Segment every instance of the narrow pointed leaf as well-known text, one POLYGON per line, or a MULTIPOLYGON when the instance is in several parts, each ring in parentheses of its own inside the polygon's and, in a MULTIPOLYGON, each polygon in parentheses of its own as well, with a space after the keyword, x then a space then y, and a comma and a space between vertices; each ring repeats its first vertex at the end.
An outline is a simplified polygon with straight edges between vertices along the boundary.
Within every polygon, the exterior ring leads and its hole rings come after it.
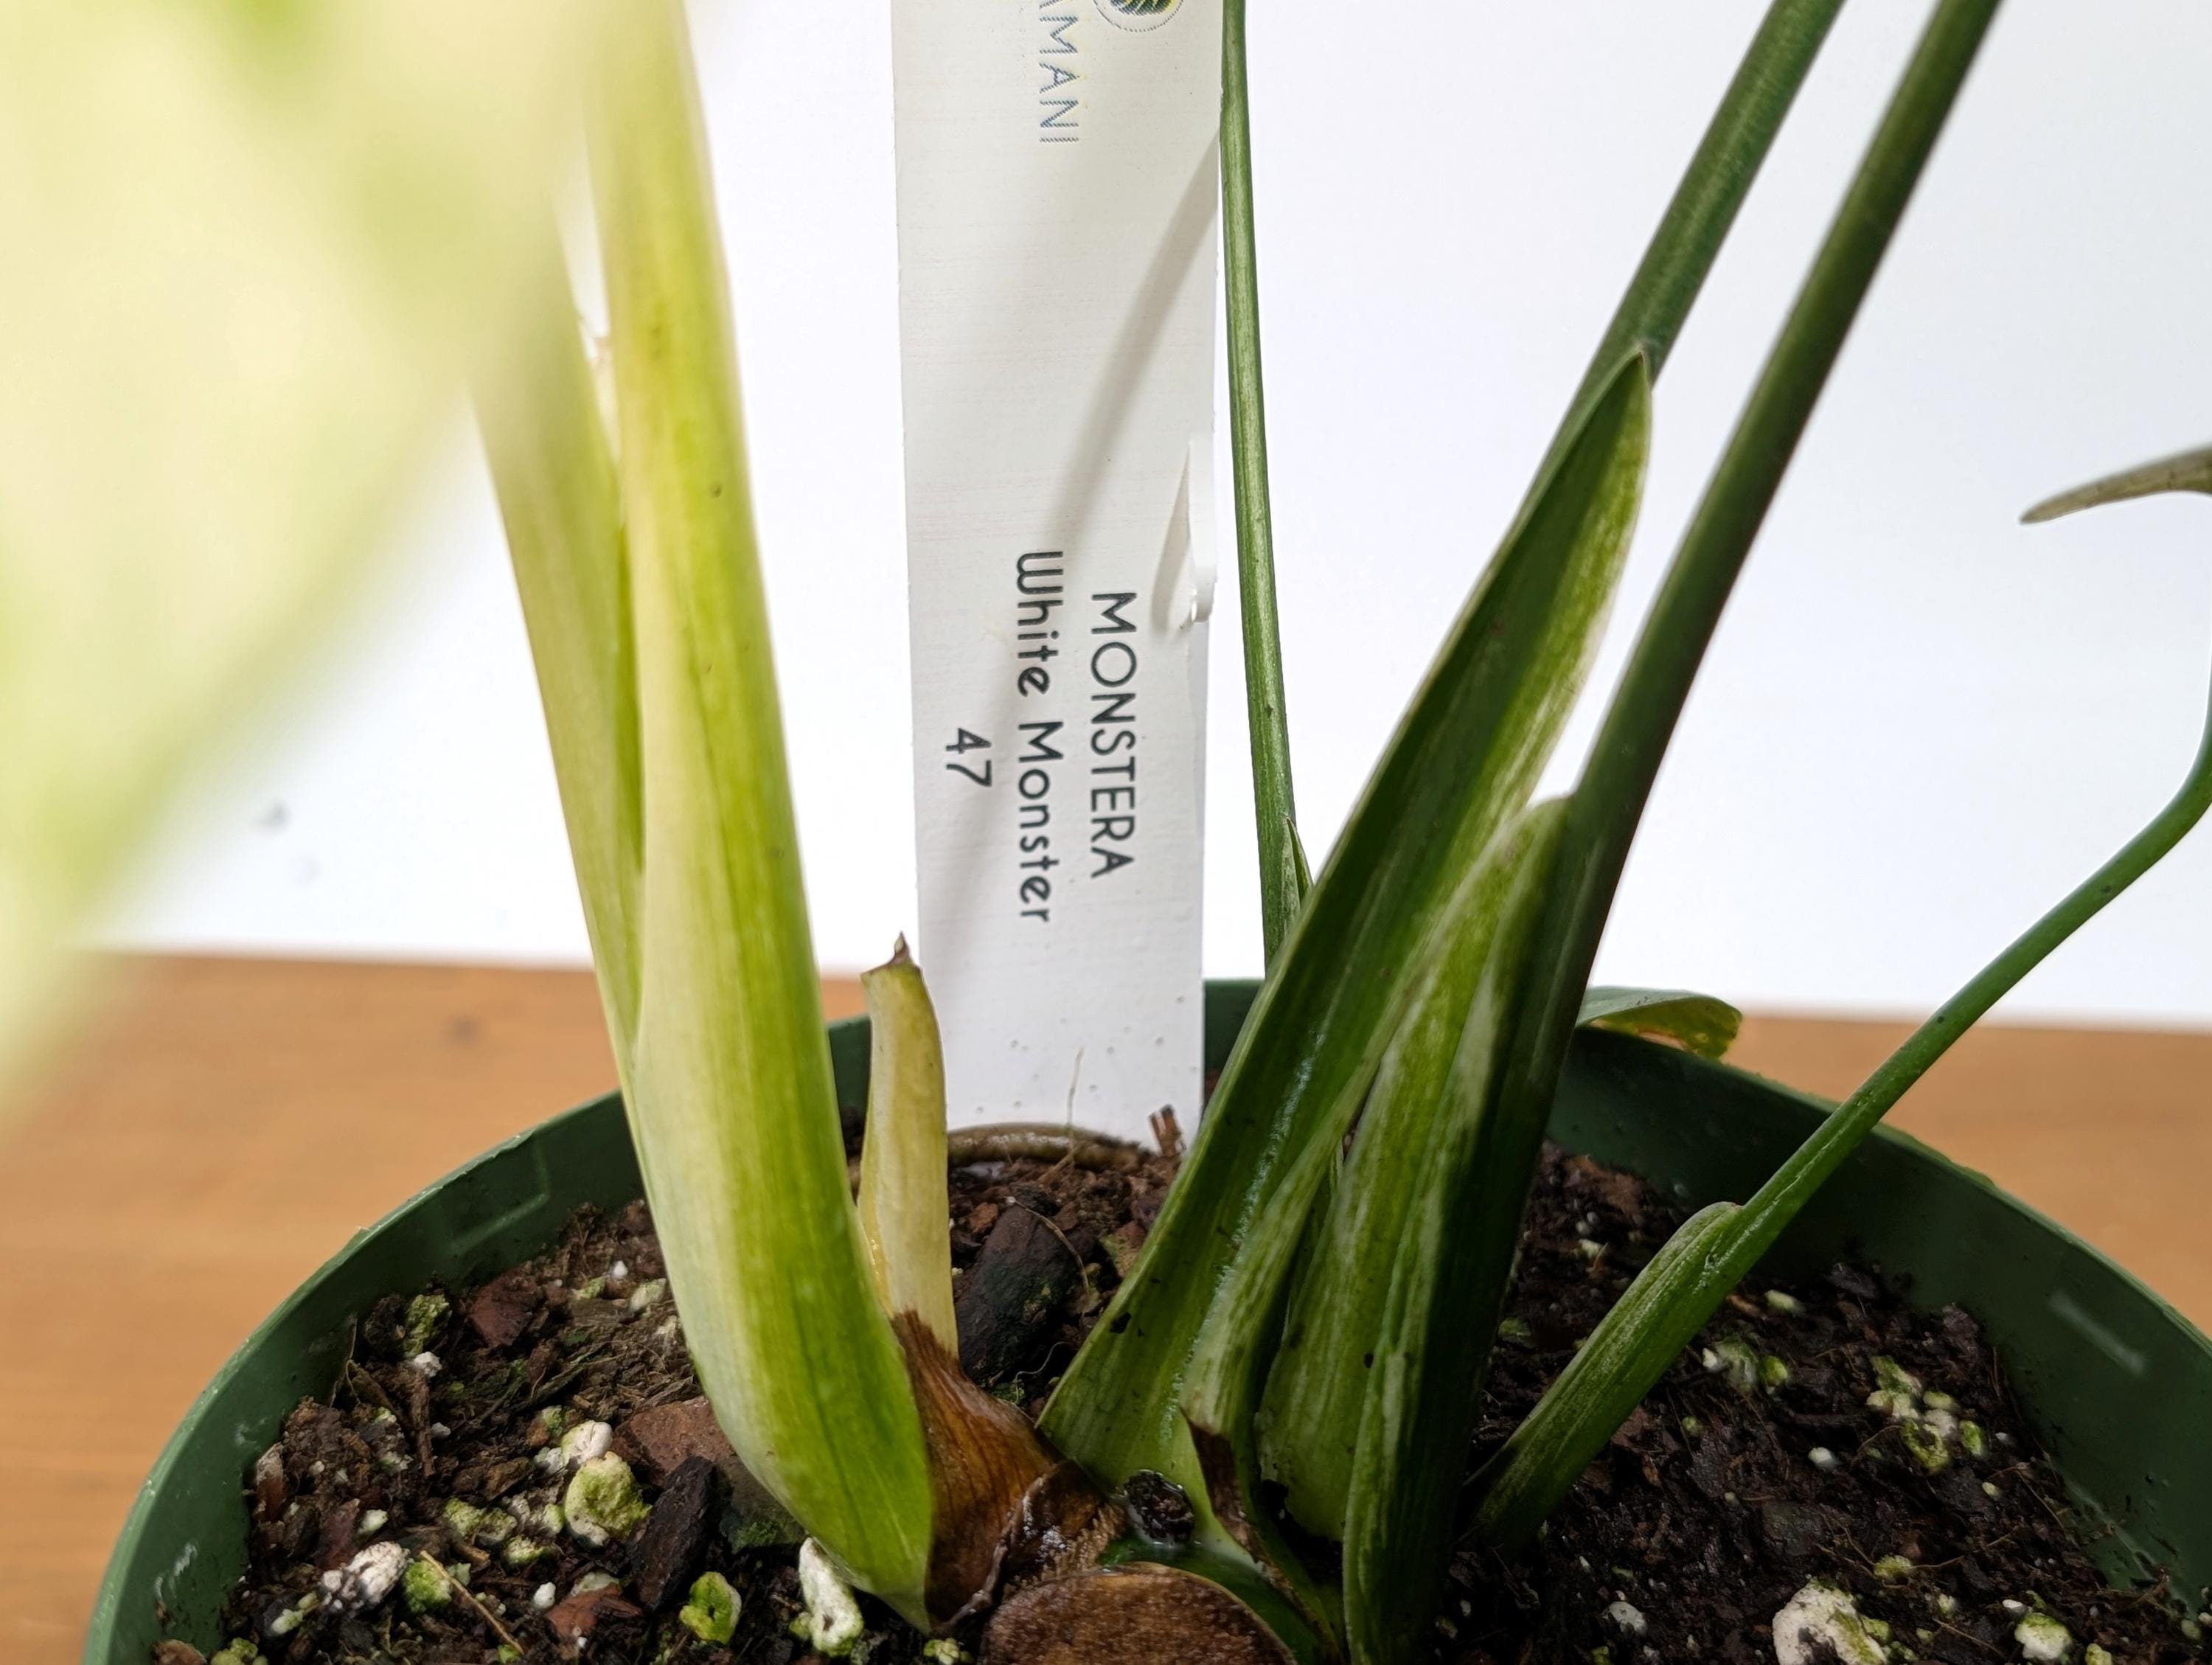
POLYGON ((620 491, 611 449, 557 244, 550 225, 515 295, 517 349, 510 369, 480 378, 476 402, 532 649, 579 890, 612 1033, 625 1049, 635 1020, 637 994, 635 901, 641 855, 642 804, 634 647, 620 491))
POLYGON ((733 332, 681 0, 643 0, 614 33, 592 131, 592 165, 609 300, 638 671, 644 859, 637 917, 640 994, 632 1058, 633 1115, 670 1275, 702 1383, 744 1462, 864 1586, 922 1620, 932 1504, 921 1428, 900 1346, 875 1298, 847 1176, 804 897, 738 410, 733 332))
POLYGON ((1379 1053, 1401 996, 1399 987, 1474 859, 1528 797, 1587 667, 1626 549, 1641 488, 1649 441, 1650 383, 1642 358, 1626 361, 1514 527, 1454 629, 1316 884, 1243 1031, 1134 1275, 1125 1281, 1049 1403, 1042 1426, 1059 1448, 1111 1482, 1142 1468, 1189 1476, 1176 1392, 1208 1308, 1244 1234, 1299 1155, 1326 1133, 1329 1109, 1379 1053))
POLYGON ((1452 1539, 1451 1526, 1476 1423, 1481 1386, 1500 1316, 1548 1105, 1533 1107, 1502 1094, 1514 1002, 1528 973, 1565 817, 1557 800, 1531 810, 1509 888, 1455 1058, 1427 1182, 1401 1228, 1399 1249, 1361 1420, 1347 1500, 1343 1577, 1346 1631, 1353 1665, 1402 1665, 1430 1633, 1452 1539))
POLYGON ((1686 992, 1601 986, 1589 988, 1583 997, 1577 1026, 1595 1026, 1670 1042, 1702 1057, 1718 1059, 1725 1054, 1741 1030, 1742 1014, 1733 1006, 1713 997, 1686 992))
POLYGON ((923 976, 901 939, 890 961, 864 974, 861 980, 870 1026, 871 1057, 866 1124, 859 1196, 860 1222, 877 1288, 890 1316, 912 1316, 946 1353, 957 1358, 959 1346, 951 1285, 944 1063, 939 1025, 923 976))
POLYGON ((1455 896, 1415 993, 1384 1051, 1342 1175, 1306 1262, 1298 1295, 1266 1384, 1261 1461, 1267 1474, 1283 1486, 1288 1512, 1308 1531, 1341 1540, 1358 1430, 1406 1222, 1433 1182, 1441 1130, 1455 1113, 1447 1090, 1468 1018, 1532 834, 1520 823, 1494 842, 1455 896))
POLYGON ((1724 1251, 1741 1211, 1737 1204, 1711 1204, 1677 1230, 1613 1305, 1521 1425, 1479 1474, 1476 1528, 1490 1543, 1516 1548, 1526 1542, 1733 1288, 1724 1251))

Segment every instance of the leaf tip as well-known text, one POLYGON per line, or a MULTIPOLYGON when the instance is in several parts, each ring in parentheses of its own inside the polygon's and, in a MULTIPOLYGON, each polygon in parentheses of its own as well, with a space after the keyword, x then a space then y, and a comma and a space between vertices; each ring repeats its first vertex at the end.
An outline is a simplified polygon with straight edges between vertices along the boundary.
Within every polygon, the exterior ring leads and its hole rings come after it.
POLYGON ((2212 446, 2192 450, 2123 470, 2044 499, 2029 507, 2021 516, 2021 525, 2042 524, 2095 507, 2159 495, 2185 491, 2212 495, 2212 446))

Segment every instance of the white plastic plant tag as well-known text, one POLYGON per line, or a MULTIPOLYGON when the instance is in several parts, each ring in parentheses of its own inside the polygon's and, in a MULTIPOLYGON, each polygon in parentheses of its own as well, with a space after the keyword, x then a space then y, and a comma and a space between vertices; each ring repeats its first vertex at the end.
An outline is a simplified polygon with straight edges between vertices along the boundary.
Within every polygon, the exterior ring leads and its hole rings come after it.
POLYGON ((892 0, 921 949, 944 1033, 951 1120, 1061 1120, 1137 1138, 1162 1108, 1195 1127, 1201 1065, 1200 895, 1206 618, 1212 600, 1211 460, 1220 16, 1216 0, 892 0))

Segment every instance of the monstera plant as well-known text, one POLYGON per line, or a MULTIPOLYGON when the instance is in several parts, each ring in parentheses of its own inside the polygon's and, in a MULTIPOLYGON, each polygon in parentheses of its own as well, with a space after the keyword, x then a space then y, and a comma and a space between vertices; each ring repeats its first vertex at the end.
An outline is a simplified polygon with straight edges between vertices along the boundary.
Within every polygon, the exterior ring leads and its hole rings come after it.
MULTIPOLYGON (((922 973, 902 956, 868 978, 874 1048, 862 1176, 850 1185, 817 998, 747 474, 728 289, 680 0, 636 0, 606 52, 589 114, 589 158, 611 328, 604 343, 581 334, 550 227, 521 319, 531 374, 479 400, 536 659, 606 1014, 635 1144, 697 1372, 738 1455, 805 1530, 809 1588, 858 1584, 927 1632, 989 1613, 993 1653, 1008 1658, 1413 1660, 1429 1630, 1450 1548, 1469 1532, 1506 1551, 1526 1541, 1661 1373, 1814 1192, 1936 1057, 2021 976, 2172 846, 2212 796, 2211 760, 2158 820, 1947 1003, 1751 1199, 1696 1213, 1649 1263, 1522 1427, 1470 1475, 1474 1425, 1548 1113, 1576 1025, 1602 1021, 1717 1053, 1735 1022, 1716 1001, 1588 987, 1593 957, 1646 796, 1716 623, 1994 15, 1998 0, 1939 0, 1686 527, 1572 792, 1538 800, 1534 788, 1588 669, 1638 517, 1660 373, 1842 0, 1775 0, 1674 195, 1529 488, 1318 873, 1310 877, 1295 824, 1273 609, 1241 0, 1225 3, 1222 125, 1233 451, 1268 964, 1266 980, 1142 1255, 1034 1424, 963 1376, 952 1330, 942 1058, 922 973), (1187 1543, 1150 1542, 1127 1498, 1179 1492, 1196 1524, 1187 1543)), ((2203 457, 2128 479, 2114 490, 2208 484, 2203 457)))

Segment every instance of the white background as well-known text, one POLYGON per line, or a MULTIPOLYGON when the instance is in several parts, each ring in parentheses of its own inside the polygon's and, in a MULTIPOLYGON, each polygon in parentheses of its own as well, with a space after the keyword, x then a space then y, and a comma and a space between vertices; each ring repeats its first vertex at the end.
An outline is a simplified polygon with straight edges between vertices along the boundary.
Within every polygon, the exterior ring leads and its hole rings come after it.
MULTIPOLYGON (((2212 11, 2202 0, 2018 0, 2003 13, 1723 626, 1653 802, 1600 965, 1607 979, 1690 983, 1762 1008, 1915 1011, 1929 1005, 2144 819, 2180 776, 2203 719, 2212 623, 2212 504, 2175 499, 2022 530, 2017 511, 2051 489, 2212 437, 2212 216, 2205 212, 2212 11)), ((1317 858, 1509 513, 1761 8, 1749 0, 1382 9, 1273 0, 1255 9, 1253 51, 1262 290, 1289 696, 1303 822, 1317 858)), ((754 457, 821 959, 836 968, 870 963, 913 918, 887 28, 882 0, 840 6, 731 0, 701 18, 701 56, 736 281, 754 457)), ((451 466, 425 492, 380 599, 178 818, 110 939, 179 949, 579 963, 585 949, 520 625, 481 463, 459 423, 451 466)), ((1867 0, 1847 9, 1660 386, 1654 468, 1638 543, 1596 686, 1603 690, 1926 7, 1867 0)), ((2212 1011, 2212 832, 2202 834, 2022 989, 2014 1014, 2203 1024, 2212 1011)), ((1206 961, 1217 974, 1255 968, 1259 927, 1227 546, 1216 637, 1206 961)))

